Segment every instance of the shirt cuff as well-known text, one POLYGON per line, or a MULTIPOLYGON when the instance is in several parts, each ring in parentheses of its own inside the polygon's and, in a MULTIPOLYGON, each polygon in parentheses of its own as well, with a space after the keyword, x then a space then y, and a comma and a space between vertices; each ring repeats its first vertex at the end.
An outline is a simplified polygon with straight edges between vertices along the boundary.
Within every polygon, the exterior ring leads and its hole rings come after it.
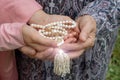
POLYGON ((0 51, 4 51, 16 49, 21 47, 25 45, 23 38, 22 31, 23 25, 25 25, 25 23, 9 23, 5 24, 2 24, 0 27, 0 43, 1 43, 0 47, 0 51))

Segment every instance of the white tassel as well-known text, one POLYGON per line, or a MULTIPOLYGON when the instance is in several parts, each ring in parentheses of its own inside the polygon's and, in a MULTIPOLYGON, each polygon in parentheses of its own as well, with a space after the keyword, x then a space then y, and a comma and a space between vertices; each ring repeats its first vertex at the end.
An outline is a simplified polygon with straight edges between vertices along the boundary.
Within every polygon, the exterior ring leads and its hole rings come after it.
POLYGON ((54 73, 62 77, 66 76, 66 74, 70 73, 70 58, 67 54, 62 51, 64 50, 58 49, 58 53, 55 55, 54 62, 54 73))
MULTIPOLYGON (((67 35, 68 33, 67 29, 74 29, 72 28, 76 27, 76 23, 73 21, 58 21, 60 22, 56 22, 48 24, 44 26, 35 24, 31 24, 31 26, 37 29, 40 29, 38 30, 40 34, 44 37, 51 39, 52 39, 58 42, 58 46, 59 46, 64 43, 64 41, 63 37, 67 35), (49 29, 47 32, 48 27, 49 29), (51 36, 53 35, 54 33, 54 35, 55 36, 51 36), (58 34, 59 34, 59 35, 55 35, 56 34, 58 34), (61 35, 62 36, 58 36, 60 35, 61 35)), ((65 54, 63 50, 59 49, 58 48, 58 52, 55 56, 54 61, 54 73, 58 75, 64 77, 66 74, 70 73, 70 58, 66 53, 65 54)))

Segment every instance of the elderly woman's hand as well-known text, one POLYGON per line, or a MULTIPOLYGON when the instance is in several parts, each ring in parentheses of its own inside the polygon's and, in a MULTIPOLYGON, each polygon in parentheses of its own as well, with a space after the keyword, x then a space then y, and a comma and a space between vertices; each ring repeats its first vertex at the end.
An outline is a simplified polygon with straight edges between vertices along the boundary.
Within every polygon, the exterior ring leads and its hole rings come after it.
MULTIPOLYGON (((78 26, 80 33, 79 38, 81 41, 85 41, 90 37, 91 37, 95 38, 96 32, 96 22, 92 16, 88 15, 86 15, 79 17, 77 20, 78 26)), ((93 42, 94 44, 94 41, 93 42)))
POLYGON ((64 21, 68 20, 69 21, 73 21, 70 17, 61 15, 51 15, 46 13, 42 10, 37 11, 34 15, 33 13, 33 15, 28 22, 28 24, 37 24, 44 25, 54 22, 60 21, 64 21))
MULTIPOLYGON (((21 48, 19 48, 20 51, 29 56, 32 57, 40 59, 42 59, 42 60, 46 58, 46 60, 49 59, 51 59, 55 57, 52 55, 52 51, 51 47, 55 46, 54 45, 54 42, 51 40, 42 38, 42 36, 40 36, 36 30, 29 26, 25 26, 24 28, 23 26, 23 36, 26 44, 27 45, 21 48)), ((45 25, 52 22, 61 21, 70 20, 68 21, 73 21, 72 19, 66 16, 58 15, 50 15, 45 13, 45 12, 41 10, 37 12, 31 17, 31 18, 28 23, 30 24, 34 23, 35 24, 45 25)), ((76 40, 74 38, 70 38, 70 40, 66 42, 72 42, 76 40)), ((74 37, 74 34, 73 35, 74 37)))
POLYGON ((31 58, 34 58, 42 60, 53 60, 54 58, 54 53, 53 55, 54 49, 55 48, 47 48, 46 50, 39 52, 35 50, 36 49, 29 47, 31 46, 25 46, 21 48, 18 49, 21 51, 21 52, 31 58))
POLYGON ((78 41, 76 42, 78 43, 70 43, 72 44, 68 43, 64 44, 60 47, 65 51, 66 51, 71 58, 75 58, 80 56, 85 50, 85 49, 90 47, 94 45, 95 38, 96 32, 96 22, 93 17, 92 17, 88 15, 86 15, 79 17, 77 20, 78 25, 78 29, 77 30, 75 30, 80 32, 78 41))

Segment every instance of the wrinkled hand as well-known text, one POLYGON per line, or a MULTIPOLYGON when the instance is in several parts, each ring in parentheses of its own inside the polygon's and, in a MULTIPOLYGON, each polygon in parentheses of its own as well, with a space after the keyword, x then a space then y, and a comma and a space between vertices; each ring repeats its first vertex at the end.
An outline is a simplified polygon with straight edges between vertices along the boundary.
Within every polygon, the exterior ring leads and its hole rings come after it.
MULTIPOLYGON (((37 24, 44 25, 54 22, 60 21, 64 21, 68 20, 69 21, 73 21, 70 17, 61 15, 52 15, 48 14, 41 10, 40 10, 36 12, 31 18, 28 22, 28 24, 37 24)), ((65 39, 65 42, 68 43, 75 42, 76 40, 75 36, 78 34, 75 32, 73 32, 69 34, 69 36, 70 34, 69 39, 65 39)))
MULTIPOLYGON (((32 57, 44 60, 45 58, 46 60, 53 59, 54 57, 54 55, 52 55, 53 49, 54 48, 51 48, 56 46, 56 44, 53 40, 42 38, 44 37, 40 36, 36 30, 29 26, 25 25, 23 28, 23 34, 24 40, 27 46, 25 46, 19 49, 20 51, 29 56, 32 57)), ((66 16, 56 15, 51 15, 47 14, 44 12, 40 10, 41 11, 36 12, 31 18, 28 23, 30 24, 34 23, 35 24, 45 25, 52 22, 67 20, 73 20, 71 19, 70 18, 66 16)), ((71 34, 71 36, 70 40, 67 41, 67 43, 69 42, 73 42, 77 40, 75 38, 71 38, 75 35, 76 35, 75 33, 73 34, 71 34)))
POLYGON ((28 24, 37 24, 44 25, 54 22, 61 21, 70 20, 68 21, 73 21, 70 17, 61 15, 52 15, 48 14, 41 10, 38 11, 34 14, 33 15, 28 22, 28 24))
POLYGON ((78 25, 78 29, 75 31, 79 31, 80 32, 78 41, 76 42, 78 43, 70 43, 72 44, 67 43, 62 45, 61 48, 66 52, 67 52, 70 57, 73 58, 79 57, 85 50, 85 49, 90 47, 94 45, 96 30, 96 21, 93 19, 94 18, 88 15, 84 15, 86 16, 79 17, 77 20, 78 25))
POLYGON ((42 60, 53 60, 54 58, 54 53, 53 55, 54 49, 53 48, 49 48, 41 52, 39 52, 32 48, 28 46, 24 46, 24 47, 18 49, 21 51, 21 52, 31 58, 34 58, 42 60))

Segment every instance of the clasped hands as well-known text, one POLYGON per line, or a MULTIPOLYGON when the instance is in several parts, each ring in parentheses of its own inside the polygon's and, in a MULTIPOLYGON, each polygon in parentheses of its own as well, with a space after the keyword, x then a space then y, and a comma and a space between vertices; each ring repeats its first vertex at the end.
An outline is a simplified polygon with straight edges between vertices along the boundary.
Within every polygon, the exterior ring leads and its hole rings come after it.
MULTIPOLYGON (((86 49, 87 48, 92 47, 94 45, 96 30, 96 22, 93 17, 92 17, 89 15, 85 15, 80 17, 75 21, 77 22, 77 26, 74 30, 74 31, 69 34, 64 38, 65 42, 60 46, 59 47, 60 48, 66 52, 70 57, 72 59, 79 57, 86 49)), ((23 36, 24 41, 26 45, 18 49, 24 54, 30 57, 35 58, 42 60, 53 60, 58 48, 57 43, 55 41, 48 39, 47 39, 43 37, 33 28, 28 25, 24 25, 22 30, 23 36)), ((28 22, 28 24, 32 24, 32 23, 36 24, 45 25, 52 22, 60 21, 64 21, 69 20, 73 21, 72 19, 66 16, 58 15, 50 15, 45 13, 44 11, 40 10, 34 14, 28 22)))

